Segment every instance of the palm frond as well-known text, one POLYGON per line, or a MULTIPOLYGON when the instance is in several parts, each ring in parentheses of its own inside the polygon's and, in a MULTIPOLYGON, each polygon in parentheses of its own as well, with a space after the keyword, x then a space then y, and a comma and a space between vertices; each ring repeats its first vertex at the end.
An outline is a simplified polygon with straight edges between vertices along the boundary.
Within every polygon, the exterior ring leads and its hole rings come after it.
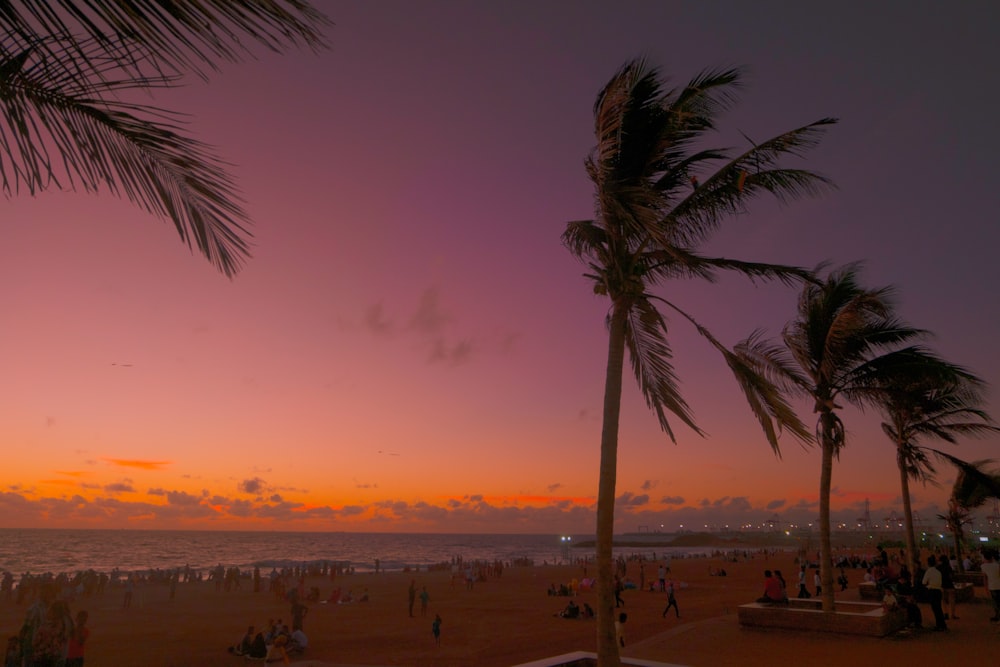
POLYGON ((749 202, 763 193, 769 193, 783 203, 806 196, 816 196, 833 188, 832 182, 824 176, 807 170, 784 168, 778 166, 784 156, 800 156, 816 145, 828 126, 837 123, 835 119, 826 118, 777 136, 733 159, 703 180, 665 215, 665 223, 678 243, 688 245, 702 243, 716 229, 723 218, 746 211, 749 202))
MULTIPOLYGON (((144 75, 147 65, 162 73, 164 66, 177 71, 189 71, 203 77, 207 71, 215 71, 219 60, 236 62, 253 57, 249 44, 257 44, 278 53, 289 47, 304 45, 315 50, 327 47, 322 31, 332 24, 328 17, 304 0, 201 0, 197 2, 180 2, 176 0, 20 0, 0 3, 0 29, 5 35, 4 41, 15 41, 23 46, 37 46, 48 56, 57 55, 49 50, 53 36, 75 45, 91 41, 101 46, 102 56, 115 60, 132 75, 144 75)), ((77 48, 73 63, 83 71, 98 63, 91 49, 77 48)))
POLYGON ((760 425, 773 451, 780 457, 778 439, 782 430, 788 430, 802 443, 811 442, 811 436, 786 399, 784 393, 785 384, 772 382, 766 372, 761 372, 753 356, 731 351, 691 315, 668 300, 657 297, 657 299, 689 321, 696 329, 723 357, 747 400, 752 412, 760 425))
POLYGON ((3 102, 4 116, 0 128, 0 168, 7 197, 21 185, 33 193, 59 183, 64 175, 67 185, 93 191, 106 187, 112 194, 125 197, 156 216, 172 220, 183 242, 198 249, 227 276, 233 276, 249 253, 247 217, 234 184, 226 172, 227 163, 214 156, 209 146, 181 134, 182 117, 159 108, 119 101, 119 94, 129 90, 171 85, 170 79, 80 79, 48 60, 32 61, 0 83, 4 88, 3 102), (59 159, 51 158, 50 149, 59 159))
POLYGON ((699 435, 705 435, 695 423, 689 406, 680 395, 678 388, 678 380, 671 362, 672 352, 666 337, 666 324, 661 315, 647 299, 639 299, 630 310, 626 330, 626 342, 634 374, 648 406, 655 411, 662 430, 676 443, 676 438, 668 420, 667 412, 672 413, 699 435))
POLYGON ((694 278, 715 282, 719 271, 728 271, 742 274, 753 282, 776 280, 786 285, 790 285, 813 279, 813 274, 805 268, 784 265, 745 261, 728 258, 702 256, 686 248, 678 246, 672 246, 668 249, 649 252, 646 256, 648 267, 645 273, 653 284, 677 277, 694 278))

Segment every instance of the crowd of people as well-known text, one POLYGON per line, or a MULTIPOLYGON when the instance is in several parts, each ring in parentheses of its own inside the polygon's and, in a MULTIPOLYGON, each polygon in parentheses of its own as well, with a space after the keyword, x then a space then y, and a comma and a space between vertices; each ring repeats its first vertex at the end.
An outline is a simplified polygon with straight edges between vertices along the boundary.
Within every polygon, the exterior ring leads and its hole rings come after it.
POLYGON ((53 580, 38 586, 31 602, 27 609, 23 623, 18 633, 8 638, 4 659, 4 667, 82 667, 90 631, 87 623, 89 616, 87 610, 79 610, 74 616, 69 603, 53 580))
MULTIPOLYGON (((932 630, 945 631, 949 620, 958 620, 956 606, 958 597, 955 576, 958 564, 953 554, 943 553, 930 554, 917 565, 916 571, 910 572, 906 555, 902 550, 898 555, 891 555, 881 545, 871 558, 855 555, 839 557, 834 564, 839 570, 837 581, 842 592, 849 585, 845 568, 864 569, 863 582, 874 586, 881 596, 883 608, 887 610, 904 609, 907 617, 907 627, 919 629, 924 627, 919 603, 929 604, 933 619, 932 630)), ((992 622, 1000 622, 1000 554, 994 549, 984 549, 967 554, 961 564, 961 572, 982 572, 993 607, 992 622)), ((764 573, 764 591, 756 602, 771 604, 787 604, 789 600, 787 585, 780 571, 767 569, 764 573)), ((795 597, 806 598, 812 597, 806 585, 808 564, 803 562, 798 575, 798 591, 795 597)), ((814 571, 815 595, 822 594, 818 566, 814 571)))

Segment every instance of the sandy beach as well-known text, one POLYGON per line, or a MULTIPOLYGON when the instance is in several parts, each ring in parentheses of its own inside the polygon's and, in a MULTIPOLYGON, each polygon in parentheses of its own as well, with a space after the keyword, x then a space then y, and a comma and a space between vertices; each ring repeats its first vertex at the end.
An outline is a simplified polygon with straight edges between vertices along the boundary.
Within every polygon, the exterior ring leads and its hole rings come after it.
MULTIPOLYGON (((570 598, 547 596, 547 587, 585 577, 582 566, 507 567, 501 577, 479 582, 470 591, 447 571, 341 575, 332 583, 328 577, 309 577, 307 588, 317 586, 325 599, 336 586, 358 595, 367 587, 369 603, 325 604, 311 602, 303 625, 311 644, 304 654, 292 657, 291 664, 380 666, 503 667, 572 651, 594 650, 594 620, 567 620, 556 616, 570 598), (427 614, 421 615, 419 598, 410 617, 407 590, 412 579, 419 590, 425 585, 430 597, 427 614), (442 617, 441 646, 435 645, 430 626, 435 613, 442 617)), ((776 655, 802 665, 853 665, 857 667, 923 663, 932 657, 960 663, 988 664, 1000 638, 1000 626, 990 623, 991 608, 981 587, 974 602, 960 605, 947 633, 919 632, 879 639, 821 634, 747 630, 737 626, 736 607, 759 596, 763 569, 781 569, 790 581, 794 580, 794 553, 786 552, 731 562, 715 558, 673 559, 671 566, 681 616, 662 617, 666 595, 635 589, 623 593, 628 617, 624 655, 697 667, 721 665, 773 666, 776 655), (711 569, 726 569, 726 577, 710 576, 711 569)), ((211 582, 179 584, 173 600, 163 583, 138 586, 130 610, 122 609, 123 590, 111 588, 102 595, 73 600, 71 610, 87 609, 91 631, 85 664, 93 666, 188 667, 242 665, 245 659, 227 654, 226 647, 238 641, 250 623, 260 628, 272 617, 290 623, 290 604, 265 591, 255 593, 247 580, 240 590, 217 591, 211 582)), ((6 639, 20 628, 27 606, 0 600, 0 627, 6 639)), ((837 599, 855 600, 863 570, 848 571, 851 587, 837 599)), ((595 605, 596 592, 585 589, 574 599, 595 605)), ((646 583, 656 576, 656 562, 644 564, 646 583)), ((629 563, 629 578, 640 581, 639 563, 629 563)), ((923 605, 925 625, 931 612, 923 605)))

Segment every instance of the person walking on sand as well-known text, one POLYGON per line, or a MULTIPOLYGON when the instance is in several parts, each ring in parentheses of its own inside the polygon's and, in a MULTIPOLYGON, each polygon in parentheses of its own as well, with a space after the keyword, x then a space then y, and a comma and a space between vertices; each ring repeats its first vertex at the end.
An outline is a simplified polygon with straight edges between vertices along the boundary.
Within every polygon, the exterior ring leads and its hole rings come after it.
POLYGON ((420 603, 421 615, 424 616, 426 615, 430 598, 429 593, 424 585, 419 595, 420 603))
POLYGON ((134 592, 134 580, 133 575, 130 574, 125 583, 125 590, 123 602, 123 609, 130 609, 134 592))
POLYGON ((439 614, 435 614, 435 617, 432 623, 432 632, 436 646, 441 646, 441 641, 440 637, 442 620, 439 614))
POLYGON ((414 616, 413 612, 413 608, 415 603, 416 597, 416 591, 415 580, 411 579, 411 581, 408 590, 408 608, 409 616, 412 617, 414 616))
POLYGON ((811 596, 806 586, 806 565, 802 565, 798 574, 798 584, 799 588, 798 593, 798 598, 810 598, 811 596))
POLYGON ((675 586, 673 580, 668 580, 666 584, 666 589, 668 601, 667 605, 662 614, 662 617, 665 618, 671 606, 675 609, 676 617, 679 618, 679 608, 675 596, 675 586))

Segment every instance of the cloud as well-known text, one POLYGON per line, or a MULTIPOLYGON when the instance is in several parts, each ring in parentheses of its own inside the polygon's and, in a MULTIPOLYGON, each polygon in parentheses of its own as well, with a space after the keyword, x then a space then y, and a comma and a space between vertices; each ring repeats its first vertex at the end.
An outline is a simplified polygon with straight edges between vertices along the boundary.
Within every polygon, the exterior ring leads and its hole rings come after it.
MULTIPOLYGON (((39 496, 36 490, 0 492, 0 516, 14 517, 10 527, 97 527, 106 528, 146 526, 162 528, 221 527, 227 528, 266 527, 278 530, 409 530, 432 532, 495 532, 498 525, 511 532, 593 535, 595 499, 548 496, 488 496, 476 494, 440 499, 435 502, 386 498, 375 502, 335 506, 303 502, 274 493, 230 498, 204 489, 197 493, 154 487, 147 491, 146 501, 123 493, 125 486, 108 488, 95 489, 99 497, 67 496, 39 496)), ((742 527, 763 530, 816 522, 814 499, 788 499, 780 510, 772 499, 755 505, 748 497, 703 498, 696 506, 686 505, 681 498, 666 497, 653 504, 645 494, 624 493, 617 499, 621 511, 616 517, 615 531, 621 533, 655 526, 667 533, 684 526, 688 530, 738 530, 742 527)), ((833 524, 854 526, 860 510, 852 504, 839 506, 832 513, 833 524)), ((872 517, 882 517, 901 510, 898 506, 879 503, 871 506, 872 517)), ((930 504, 914 507, 923 517, 933 517, 945 510, 930 504)))
POLYGON ((363 317, 363 322, 366 329, 378 335, 390 335, 394 333, 395 327, 393 323, 385 314, 383 304, 380 302, 369 307, 363 317))
POLYGON ((189 506, 201 505, 202 498, 183 491, 170 491, 165 494, 168 504, 172 505, 189 506))
POLYGON ((683 505, 685 502, 684 498, 680 496, 666 496, 661 499, 659 503, 669 505, 683 505))
POLYGON ((431 341, 430 345, 429 360, 432 362, 443 362, 453 365, 460 365, 465 363, 472 357, 473 351, 473 346, 472 342, 465 340, 452 344, 448 343, 444 338, 438 337, 431 341))
POLYGON ((658 481, 650 480, 646 480, 640 485, 641 490, 645 491, 649 491, 653 489, 658 485, 658 481))
POLYGON ((124 493, 133 493, 135 490, 131 484, 122 482, 118 483, 107 484, 103 487, 106 492, 111 494, 124 493))
MULTIPOLYGON (((381 301, 368 307, 362 316, 363 328, 377 335, 387 337, 403 334, 417 343, 418 349, 426 350, 427 361, 433 364, 462 365, 470 361, 481 347, 472 337, 465 335, 455 336, 452 330, 454 317, 443 307, 439 288, 431 286, 422 292, 412 313, 402 327, 396 324, 397 318, 388 312, 381 301)), ((508 333, 492 337, 493 344, 499 354, 509 354, 518 335, 508 333)))
POLYGON ((554 483, 549 485, 546 488, 549 493, 553 493, 564 486, 560 483, 554 483))
POLYGON ((114 465, 122 467, 136 468, 146 470, 158 470, 173 463, 169 461, 135 460, 129 459, 125 459, 105 458, 104 460, 114 465))
POLYGON ((244 480, 237 484, 237 488, 240 492, 253 495, 258 495, 268 490, 267 482, 258 477, 244 480))
POLYGON ((768 511, 776 510, 786 505, 787 500, 781 499, 777 499, 771 501, 765 506, 768 511))
POLYGON ((437 288, 432 287, 424 290, 420 298, 415 312, 409 322, 409 327, 418 332, 430 335, 436 335, 443 331, 450 321, 450 317, 441 307, 439 303, 439 294, 437 288))
POLYGON ((647 494, 635 495, 630 492, 625 492, 617 498, 615 504, 620 507, 633 507, 645 505, 649 503, 649 497, 647 494))

